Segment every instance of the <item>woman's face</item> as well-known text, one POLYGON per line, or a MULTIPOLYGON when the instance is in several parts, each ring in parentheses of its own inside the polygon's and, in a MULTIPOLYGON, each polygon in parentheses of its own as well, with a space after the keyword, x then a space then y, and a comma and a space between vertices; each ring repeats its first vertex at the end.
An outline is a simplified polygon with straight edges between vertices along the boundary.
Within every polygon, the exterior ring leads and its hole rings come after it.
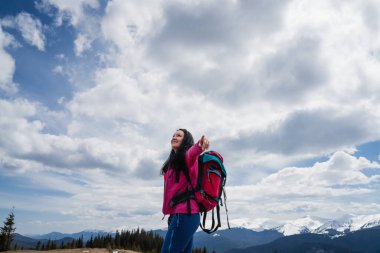
POLYGON ((173 150, 176 151, 180 146, 183 140, 185 134, 184 133, 182 130, 177 130, 173 135, 172 139, 171 140, 171 145, 173 150))

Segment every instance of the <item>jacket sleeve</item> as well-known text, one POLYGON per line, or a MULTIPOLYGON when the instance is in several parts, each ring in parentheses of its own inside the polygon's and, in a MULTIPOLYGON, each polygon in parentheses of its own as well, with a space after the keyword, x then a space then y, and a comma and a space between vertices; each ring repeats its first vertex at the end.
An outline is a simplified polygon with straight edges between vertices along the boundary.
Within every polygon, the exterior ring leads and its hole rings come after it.
POLYGON ((186 158, 185 158, 188 165, 190 165, 190 167, 194 167, 192 165, 196 162, 197 162, 198 157, 202 152, 201 146, 200 148, 197 141, 186 153, 186 158))

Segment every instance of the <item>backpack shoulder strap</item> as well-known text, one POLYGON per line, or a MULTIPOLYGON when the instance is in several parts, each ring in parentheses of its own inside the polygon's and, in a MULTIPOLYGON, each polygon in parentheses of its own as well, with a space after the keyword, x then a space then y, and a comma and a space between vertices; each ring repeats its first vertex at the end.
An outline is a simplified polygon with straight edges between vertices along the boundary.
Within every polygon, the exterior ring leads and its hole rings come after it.
POLYGON ((193 190, 194 193, 195 191, 195 190, 192 184, 189 174, 188 168, 185 168, 184 173, 187 180, 190 185, 192 190, 193 190))

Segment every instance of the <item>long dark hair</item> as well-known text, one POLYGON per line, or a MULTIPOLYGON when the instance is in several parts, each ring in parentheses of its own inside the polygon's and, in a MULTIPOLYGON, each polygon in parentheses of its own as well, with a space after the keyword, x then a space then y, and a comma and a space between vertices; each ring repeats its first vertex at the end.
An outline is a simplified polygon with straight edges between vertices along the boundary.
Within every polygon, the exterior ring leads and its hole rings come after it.
POLYGON ((169 156, 165 162, 164 163, 161 169, 161 175, 163 175, 168 171, 169 167, 173 169, 175 169, 174 170, 176 174, 176 179, 178 182, 180 172, 188 169, 185 160, 185 155, 188 149, 194 145, 194 141, 193 137, 191 133, 185 129, 178 129, 177 131, 179 130, 185 133, 181 144, 179 148, 178 148, 176 152, 172 149, 169 156))

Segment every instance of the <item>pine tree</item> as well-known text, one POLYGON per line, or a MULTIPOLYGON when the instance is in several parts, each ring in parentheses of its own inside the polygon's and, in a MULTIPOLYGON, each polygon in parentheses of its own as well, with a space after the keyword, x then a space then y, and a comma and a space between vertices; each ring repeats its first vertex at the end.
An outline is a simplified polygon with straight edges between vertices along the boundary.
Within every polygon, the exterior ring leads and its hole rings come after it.
POLYGON ((120 238, 120 234, 118 230, 116 230, 115 239, 114 238, 115 242, 115 246, 116 248, 120 248, 121 242, 120 238))
POLYGON ((83 234, 81 237, 80 236, 76 242, 76 248, 83 248, 83 234))
POLYGON ((46 250, 51 250, 51 240, 49 239, 46 246, 46 250))
POLYGON ((93 237, 92 234, 90 240, 86 242, 86 248, 93 248, 93 237))
POLYGON ((55 239, 54 241, 52 241, 51 245, 51 249, 55 250, 56 249, 58 248, 58 243, 55 239))
POLYGON ((40 250, 41 245, 41 241, 38 241, 36 245, 35 250, 40 250))
POLYGON ((4 222, 4 226, 0 228, 0 251, 5 251, 10 250, 12 241, 13 241, 14 237, 14 233, 16 229, 14 226, 15 225, 14 218, 15 218, 14 211, 14 207, 4 222))
POLYGON ((75 239, 71 241, 69 245, 70 250, 71 249, 74 249, 76 244, 76 240, 75 239))

